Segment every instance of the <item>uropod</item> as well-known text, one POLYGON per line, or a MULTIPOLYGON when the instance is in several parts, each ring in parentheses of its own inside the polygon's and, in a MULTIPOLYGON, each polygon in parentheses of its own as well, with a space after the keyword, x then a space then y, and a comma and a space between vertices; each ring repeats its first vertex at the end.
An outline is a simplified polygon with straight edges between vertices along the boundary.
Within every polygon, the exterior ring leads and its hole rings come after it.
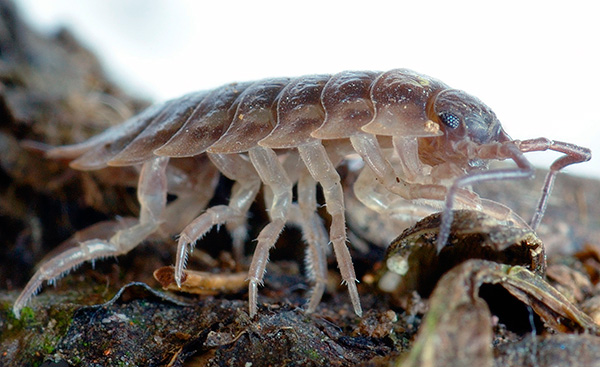
POLYGON ((480 197, 470 189, 476 182, 530 178, 535 172, 524 152, 554 150, 565 154, 553 162, 541 192, 538 206, 529 225, 535 230, 541 220, 556 174, 567 165, 591 159, 590 150, 568 143, 541 138, 519 141, 509 137, 492 111, 478 99, 428 76, 405 69, 395 69, 387 72, 347 71, 332 75, 311 75, 294 78, 271 78, 254 82, 234 83, 211 90, 197 92, 150 107, 136 116, 81 143, 50 149, 47 157, 71 159, 71 167, 80 170, 97 170, 109 166, 140 166, 137 194, 141 209, 139 219, 125 228, 115 228, 111 237, 87 240, 42 263, 15 303, 13 309, 16 317, 45 281, 52 281, 84 262, 127 253, 156 232, 178 235, 174 280, 180 285, 187 257, 196 242, 214 226, 224 225, 232 235, 234 251, 239 257, 247 236, 246 215, 262 186, 270 222, 260 231, 248 273, 250 316, 256 315, 258 286, 262 281, 270 251, 287 222, 299 225, 307 245, 307 262, 314 285, 306 311, 315 311, 324 292, 326 279, 326 246, 331 242, 343 281, 347 285, 354 310, 358 316, 362 314, 354 269, 347 244, 343 183, 336 169, 350 156, 359 155, 365 164, 353 185, 355 194, 363 204, 377 211, 414 213, 423 207, 443 210, 436 250, 443 248, 449 235, 453 208, 471 209, 524 226, 528 225, 506 206, 480 197), (218 172, 234 181, 228 205, 207 206, 216 187, 218 172), (328 233, 317 213, 316 186, 321 186, 331 224, 328 233), (488 169, 490 161, 510 159, 517 165, 512 168, 488 169), (175 195, 175 200, 167 203, 167 194, 175 195), (292 190, 297 186, 297 200, 293 200, 292 190))

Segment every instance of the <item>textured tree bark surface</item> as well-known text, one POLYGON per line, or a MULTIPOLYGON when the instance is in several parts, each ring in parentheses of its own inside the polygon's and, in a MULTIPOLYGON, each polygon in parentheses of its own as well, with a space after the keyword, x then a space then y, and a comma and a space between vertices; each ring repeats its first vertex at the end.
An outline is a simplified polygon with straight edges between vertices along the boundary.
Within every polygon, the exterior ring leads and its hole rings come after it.
MULTIPOLYGON (((416 296, 408 304, 398 305, 393 297, 377 289, 374 281, 384 259, 384 248, 370 244, 361 250, 352 249, 365 316, 355 317, 334 263, 330 262, 331 281, 323 301, 315 313, 309 316, 302 311, 309 287, 301 271, 304 248, 298 231, 286 230, 271 257, 264 287, 260 290, 258 317, 249 319, 246 290, 227 295, 199 296, 165 293, 152 275, 154 270, 173 263, 174 241, 149 241, 125 256, 85 265, 59 281, 56 287, 45 287, 17 321, 11 313, 12 304, 42 258, 77 231, 116 216, 136 216, 137 209, 132 171, 114 169, 88 173, 72 171, 67 162, 46 160, 42 154, 45 147, 81 141, 141 110, 147 103, 125 94, 117 85, 107 79, 94 55, 84 49, 66 29, 52 35, 38 35, 23 24, 10 1, 0 0, 0 365, 5 366, 142 366, 310 366, 333 365, 345 366, 422 365, 460 364, 514 366, 600 365, 600 340, 592 331, 556 330, 527 309, 530 305, 509 292, 493 292, 496 296, 471 296, 472 303, 490 311, 475 313, 483 322, 452 330, 460 341, 463 329, 474 328, 479 341, 491 337, 492 353, 482 352, 474 341, 463 350, 445 350, 454 344, 442 344, 429 360, 417 355, 427 339, 415 340, 430 301, 416 296), (515 312, 498 312, 513 307, 515 312)), ((545 242, 549 259, 547 281, 596 322, 600 321, 600 207, 600 185, 598 181, 560 175, 538 236, 545 242)), ((533 211, 543 176, 532 182, 494 182, 478 188, 484 197, 496 199, 527 218, 533 211)), ((229 236, 213 231, 202 243, 189 267, 197 270, 230 272, 235 270, 231 262, 229 236)), ((251 239, 264 223, 264 209, 257 206, 251 224, 251 239)), ((349 209, 356 218, 371 215, 349 200, 349 209)), ((364 228, 349 228, 357 237, 372 238, 364 228)), ((219 190, 214 202, 225 202, 227 190, 219 190)))

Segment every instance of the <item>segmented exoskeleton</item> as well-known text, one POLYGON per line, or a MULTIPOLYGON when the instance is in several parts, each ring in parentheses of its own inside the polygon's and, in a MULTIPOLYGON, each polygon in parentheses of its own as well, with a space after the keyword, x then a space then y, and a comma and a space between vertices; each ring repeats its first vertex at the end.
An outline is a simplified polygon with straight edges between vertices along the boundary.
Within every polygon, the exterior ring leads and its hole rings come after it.
POLYGON ((16 315, 39 288, 43 280, 53 280, 84 261, 126 253, 159 229, 179 233, 175 272, 176 282, 180 283, 188 252, 200 238, 214 226, 224 224, 232 234, 235 251, 240 254, 246 235, 246 215, 260 188, 264 186, 270 221, 260 232, 248 274, 250 315, 257 313, 257 286, 261 283, 270 250, 287 222, 299 223, 309 247, 307 254, 315 284, 307 310, 314 311, 325 289, 327 233, 316 213, 316 183, 321 185, 331 221, 329 235, 343 280, 347 285, 356 315, 362 313, 356 286, 356 278, 347 244, 342 186, 336 168, 348 155, 358 153, 366 163, 354 185, 356 196, 366 205, 381 212, 411 212, 420 207, 443 208, 443 219, 438 240, 438 251, 444 246, 448 237, 452 209, 457 207, 482 210, 494 216, 526 225, 517 215, 501 204, 479 198, 469 187, 476 182, 532 177, 534 170, 522 153, 531 151, 554 150, 565 154, 552 165, 530 226, 535 229, 540 222, 556 173, 567 165, 590 160, 591 154, 588 149, 544 138, 521 141, 510 139, 491 110, 479 100, 459 90, 450 88, 438 80, 404 69, 386 72, 348 71, 333 75, 313 75, 296 78, 276 78, 247 83, 234 83, 213 90, 194 93, 151 107, 122 124, 111 128, 83 143, 55 148, 48 152, 48 157, 73 159, 71 167, 81 170, 94 170, 109 166, 141 166, 138 193, 141 209, 138 222, 118 231, 110 238, 89 240, 43 263, 14 305, 16 315), (206 207, 216 185, 217 171, 234 181, 229 204, 210 207, 197 216, 206 207), (509 158, 517 164, 516 168, 488 169, 488 161, 509 158), (177 199, 167 205, 167 192, 177 195, 177 199), (297 202, 292 202, 292 187, 297 184, 297 202), (183 162, 192 169, 179 169, 183 162))

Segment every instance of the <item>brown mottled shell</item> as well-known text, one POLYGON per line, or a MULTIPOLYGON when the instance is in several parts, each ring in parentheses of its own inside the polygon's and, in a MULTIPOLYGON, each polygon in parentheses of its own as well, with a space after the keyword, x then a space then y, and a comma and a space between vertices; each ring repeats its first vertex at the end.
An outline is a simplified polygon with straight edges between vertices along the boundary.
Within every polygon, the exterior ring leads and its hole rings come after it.
POLYGON ((212 145, 221 138, 230 125, 234 114, 239 103, 241 94, 253 83, 234 83, 213 90, 207 94, 206 98, 202 100, 181 128, 161 147, 154 151, 157 155, 173 157, 182 157, 198 155, 206 151, 206 149, 212 145))
POLYGON ((259 145, 272 148, 292 148, 307 143, 319 140, 311 136, 311 133, 319 127, 324 121, 325 113, 321 104, 321 97, 324 86, 330 78, 330 75, 315 75, 311 76, 305 76, 294 80, 287 85, 280 94, 277 109, 277 124, 270 134, 259 142, 259 145))
POLYGON ((369 71, 347 71, 332 75, 311 75, 294 78, 273 78, 252 82, 228 84, 209 91, 196 92, 152 107, 122 124, 114 127, 83 143, 54 149, 49 152, 49 157, 74 159, 72 167, 83 170, 94 170, 109 166, 126 166, 140 164, 157 155, 176 158, 197 156, 205 152, 219 154, 243 153, 258 145, 275 149, 286 149, 326 139, 344 139, 359 134, 395 135, 417 137, 441 135, 438 124, 427 117, 427 103, 437 93, 448 88, 444 83, 405 69, 396 69, 384 73, 369 71))
POLYGON ((246 89, 240 97, 241 101, 238 106, 235 115, 231 124, 225 133, 212 145, 207 149, 211 153, 237 153, 244 152, 257 145, 259 141, 265 137, 270 133, 277 123, 277 118, 275 112, 277 98, 281 91, 289 82, 290 78, 273 78, 254 83, 253 85, 246 89))
POLYGON ((540 275, 545 274, 546 264, 545 251, 542 242, 531 229, 516 227, 512 223, 500 221, 481 212, 466 210, 453 211, 453 220, 448 245, 438 254, 436 249, 437 237, 440 228, 441 214, 437 213, 425 218, 412 227, 404 231, 388 248, 385 261, 387 270, 379 282, 381 289, 401 295, 417 290, 421 296, 428 297, 442 275, 455 266, 469 259, 483 259, 509 265, 520 265, 540 275))
POLYGON ((78 158, 70 163, 71 167, 81 170, 94 170, 103 168, 107 166, 107 162, 124 148, 139 134, 154 121, 159 119, 164 113, 164 112, 177 105, 176 100, 172 100, 164 103, 152 106, 123 123, 112 127, 86 141, 74 145, 58 147, 49 151, 48 158, 68 158, 66 159, 78 158))
POLYGON ((173 136, 189 118, 201 102, 206 99, 208 92, 197 92, 185 96, 177 100, 178 105, 166 110, 163 114, 156 118, 133 140, 122 150, 107 163, 112 166, 125 166, 143 162, 152 158, 156 149, 162 146, 173 137, 173 136))

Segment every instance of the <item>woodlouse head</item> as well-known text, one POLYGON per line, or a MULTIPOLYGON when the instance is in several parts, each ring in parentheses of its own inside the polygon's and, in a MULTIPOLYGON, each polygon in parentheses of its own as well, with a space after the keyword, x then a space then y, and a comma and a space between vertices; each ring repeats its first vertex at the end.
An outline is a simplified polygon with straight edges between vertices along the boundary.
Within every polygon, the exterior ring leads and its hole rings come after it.
POLYGON ((485 164, 476 157, 467 157, 457 154, 457 143, 479 145, 496 142, 502 142, 512 140, 504 131, 494 112, 486 105, 478 99, 460 90, 452 89, 447 89, 438 93, 431 98, 427 107, 428 117, 439 124, 443 132, 442 136, 423 138, 420 146, 421 150, 431 163, 440 163, 449 159, 464 166, 480 166, 485 164))

